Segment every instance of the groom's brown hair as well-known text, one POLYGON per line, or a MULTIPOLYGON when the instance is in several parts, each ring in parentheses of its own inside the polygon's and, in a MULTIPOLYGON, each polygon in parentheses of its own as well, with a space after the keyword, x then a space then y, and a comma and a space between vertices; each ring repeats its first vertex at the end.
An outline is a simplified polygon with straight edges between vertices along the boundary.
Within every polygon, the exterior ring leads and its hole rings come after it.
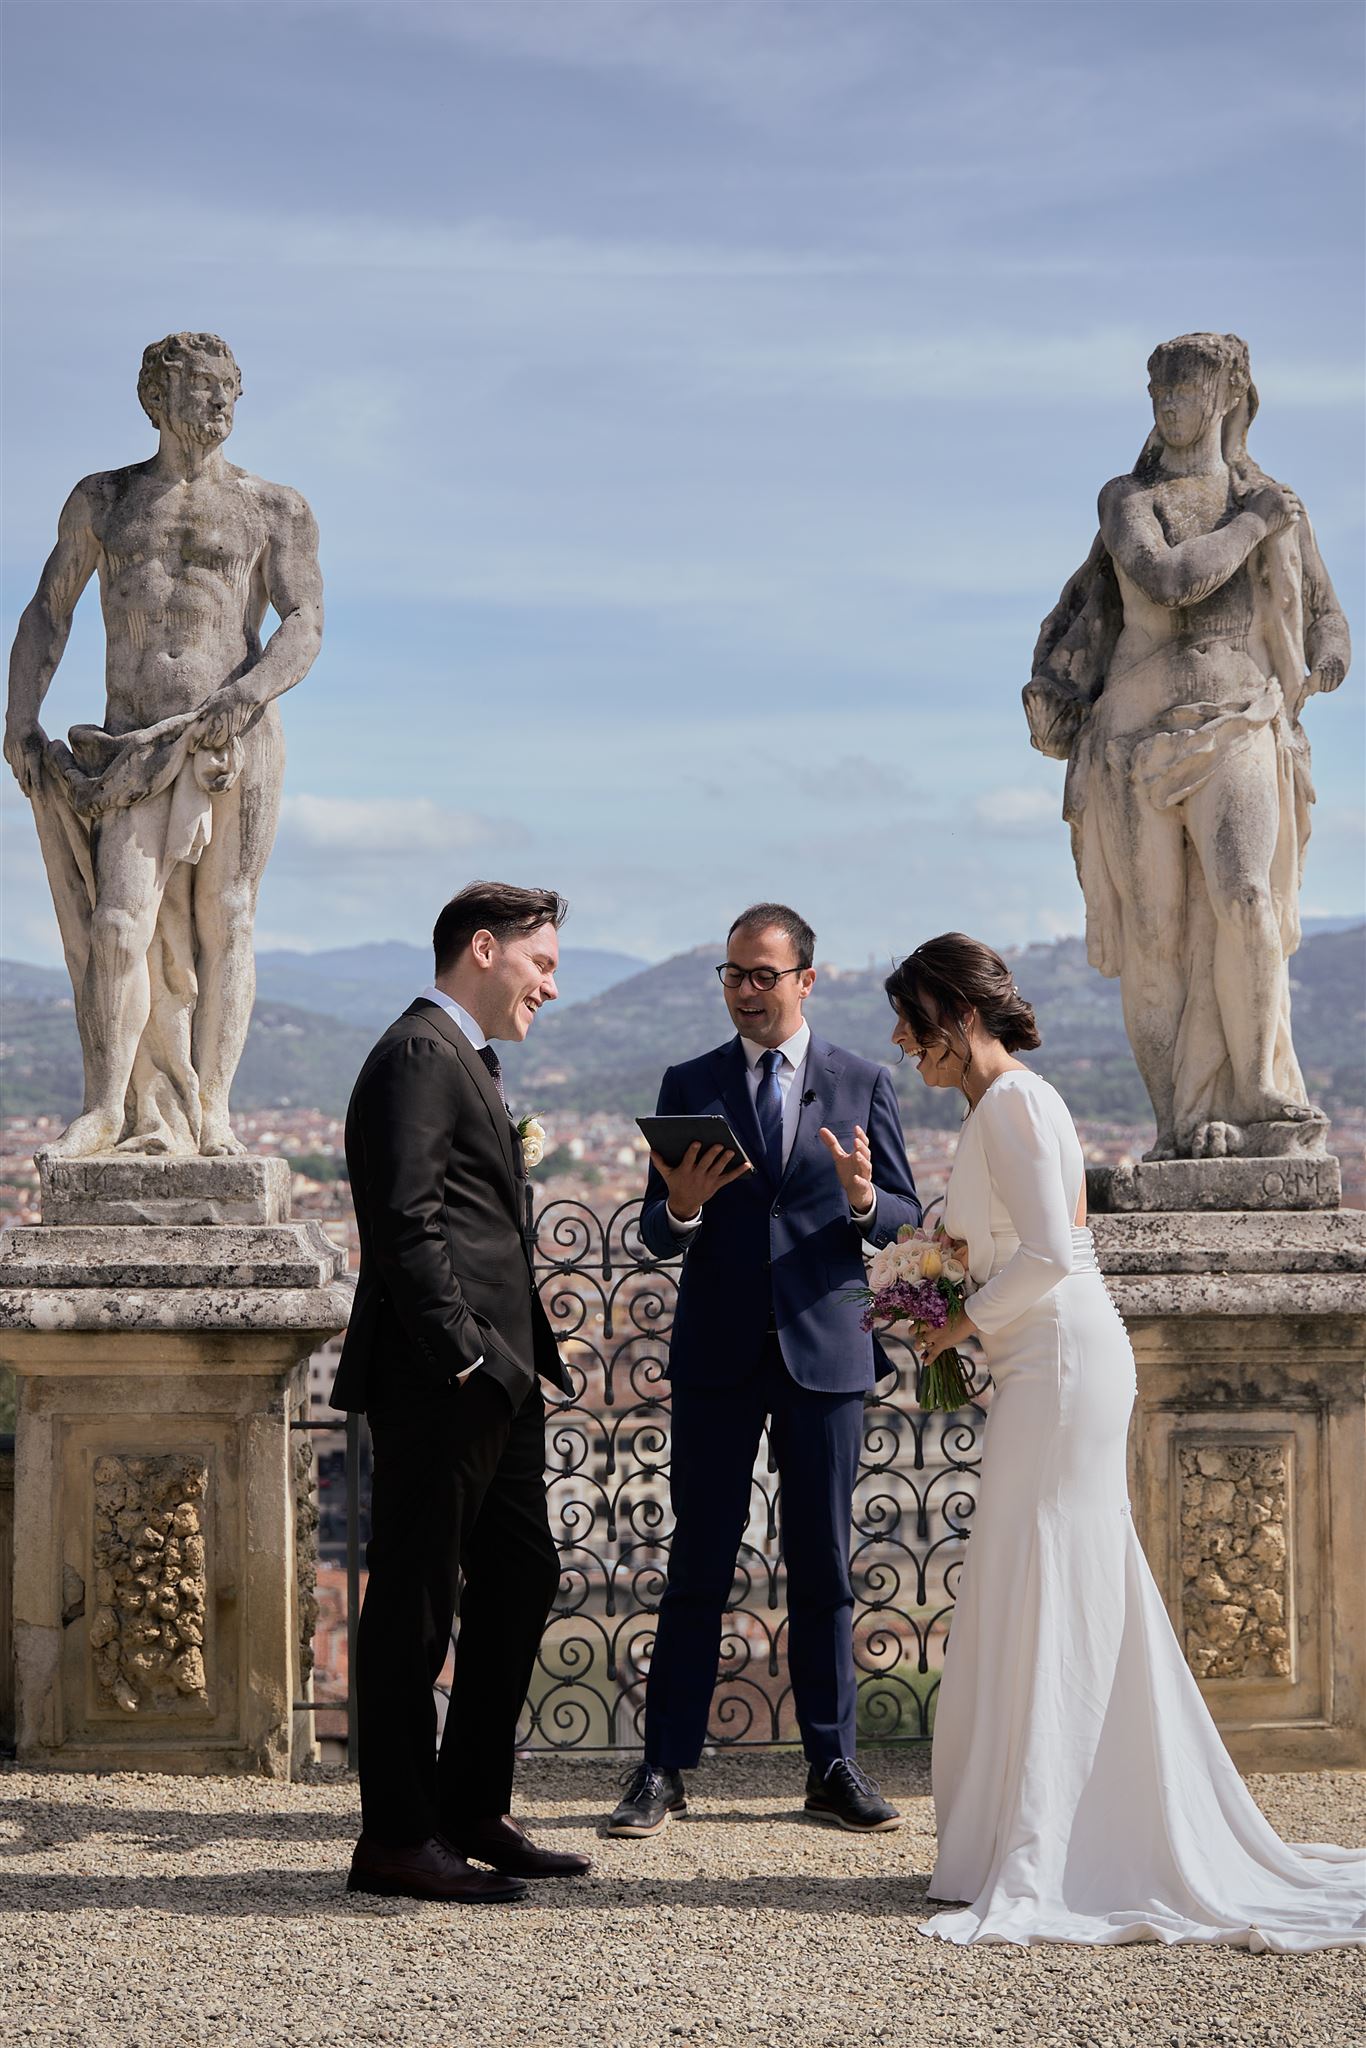
POLYGON ((462 889, 440 910, 433 932, 435 971, 438 976, 452 967, 478 931, 487 929, 499 942, 550 924, 559 929, 568 913, 568 902, 554 890, 522 887, 494 882, 474 881, 462 889))

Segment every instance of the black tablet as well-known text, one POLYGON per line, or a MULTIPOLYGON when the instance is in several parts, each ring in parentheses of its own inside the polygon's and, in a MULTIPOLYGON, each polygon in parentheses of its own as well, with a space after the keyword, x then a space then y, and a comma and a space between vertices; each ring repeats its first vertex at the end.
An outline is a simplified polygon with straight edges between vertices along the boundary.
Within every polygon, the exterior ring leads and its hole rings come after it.
POLYGON ((704 1152, 712 1146, 723 1145, 736 1156, 736 1162, 752 1165, 725 1117, 719 1114, 703 1115, 673 1115, 640 1117, 635 1120, 651 1147, 671 1168, 679 1165, 692 1143, 700 1143, 704 1152))

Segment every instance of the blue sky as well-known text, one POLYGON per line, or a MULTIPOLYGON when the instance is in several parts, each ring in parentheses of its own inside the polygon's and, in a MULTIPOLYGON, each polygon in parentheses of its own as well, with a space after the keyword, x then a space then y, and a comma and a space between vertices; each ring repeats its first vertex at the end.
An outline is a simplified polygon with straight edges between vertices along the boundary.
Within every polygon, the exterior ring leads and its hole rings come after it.
MULTIPOLYGON (((1244 334, 1262 399, 1253 452, 1306 500, 1347 614, 1362 633, 1362 16, 1356 4, 1119 0, 922 5, 916 0, 449 0, 442 5, 6 0, 4 608, 11 634, 75 478, 151 452, 133 387, 143 344, 176 327, 222 332, 245 376, 231 457, 304 491, 321 523, 329 625, 319 663, 286 702, 288 801, 257 924, 260 946, 426 937, 438 902, 473 873, 559 885, 575 907, 565 939, 658 955, 716 938, 745 900, 786 896, 818 926, 821 957, 855 965, 957 924, 1004 944, 1080 929, 1081 905, 1059 812, 1062 767, 1031 752, 1019 703, 1038 623, 1091 543, 1098 486, 1131 465, 1147 430, 1145 357, 1159 339, 1196 327, 1244 334)), ((1308 712, 1319 800, 1303 903, 1310 913, 1358 912, 1363 904, 1363 667, 1308 712)), ((27 806, 4 778, 3 949, 31 960, 60 958, 27 806)), ((100 713, 102 640, 90 590, 44 716, 51 732, 100 713)))

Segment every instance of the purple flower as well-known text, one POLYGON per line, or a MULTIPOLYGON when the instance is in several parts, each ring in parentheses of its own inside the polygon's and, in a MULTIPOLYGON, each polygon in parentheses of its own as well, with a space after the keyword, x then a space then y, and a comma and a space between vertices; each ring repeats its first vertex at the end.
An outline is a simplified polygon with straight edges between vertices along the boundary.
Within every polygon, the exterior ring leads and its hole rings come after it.
POLYGON ((948 1309, 944 1297, 933 1282, 925 1282, 912 1291, 915 1298, 912 1313, 917 1322, 934 1329, 943 1328, 948 1322, 948 1309))
POLYGON ((944 1327, 949 1319, 948 1304, 938 1285, 931 1281, 915 1283, 903 1279, 892 1282, 875 1295, 862 1322, 862 1328, 870 1329, 875 1320, 906 1320, 922 1328, 937 1329, 944 1327))

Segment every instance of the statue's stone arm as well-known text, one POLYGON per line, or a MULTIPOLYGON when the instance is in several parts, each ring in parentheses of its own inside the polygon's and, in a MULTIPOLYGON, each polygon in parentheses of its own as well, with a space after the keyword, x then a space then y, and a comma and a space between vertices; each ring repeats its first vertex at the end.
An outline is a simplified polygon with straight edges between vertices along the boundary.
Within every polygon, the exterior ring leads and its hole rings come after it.
POLYGON ((221 747, 240 734, 268 703, 298 683, 310 670, 321 645, 323 622, 323 588, 318 556, 318 527, 310 509, 299 493, 277 486, 278 511, 261 565, 262 593, 276 611, 280 622, 257 659, 213 693, 203 706, 197 739, 209 747, 221 747))
POLYGON ((1033 656, 1031 680, 1022 693, 1034 747, 1051 758, 1070 759, 1091 708, 1102 687, 1123 620, 1123 608, 1105 543, 1097 534, 1086 560, 1067 582, 1057 604, 1043 622, 1033 656))
POLYGON ((1267 484, 1254 493, 1234 517, 1207 534, 1199 534, 1171 545, 1152 506, 1151 496, 1127 476, 1106 484, 1099 501, 1101 536, 1115 563, 1153 604, 1172 609, 1196 605, 1223 586, 1267 535, 1293 522, 1295 502, 1278 486, 1267 484))
POLYGON ((1344 679, 1350 666, 1351 648, 1349 628, 1320 555, 1307 518, 1300 526, 1300 547, 1304 576, 1305 655, 1310 674, 1305 694, 1335 690, 1344 679))
POLYGON ((34 596, 22 615, 11 654, 4 754, 27 797, 39 794, 47 739, 39 720, 41 706, 67 644, 76 604, 98 565, 99 546, 94 529, 91 485, 95 480, 86 478, 73 489, 60 515, 57 542, 44 567, 34 596))

